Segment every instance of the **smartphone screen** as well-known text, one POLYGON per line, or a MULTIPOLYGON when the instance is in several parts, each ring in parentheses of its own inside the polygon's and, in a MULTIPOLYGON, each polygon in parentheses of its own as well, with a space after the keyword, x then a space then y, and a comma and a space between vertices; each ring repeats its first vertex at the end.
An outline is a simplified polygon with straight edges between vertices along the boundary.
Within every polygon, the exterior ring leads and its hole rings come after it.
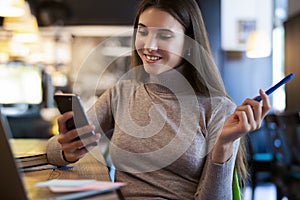
MULTIPOLYGON (((61 114, 65 113, 66 112, 73 111, 74 113, 73 118, 69 119, 66 123, 66 128, 69 130, 82 127, 88 125, 89 123, 85 111, 83 107, 79 96, 75 94, 67 93, 58 93, 54 95, 54 99, 59 110, 61 114)), ((94 134, 94 132, 90 132, 83 135, 75 139, 77 140, 81 138, 89 137, 92 134, 94 134)), ((95 141, 95 144, 92 143, 92 145, 97 145, 95 141)))

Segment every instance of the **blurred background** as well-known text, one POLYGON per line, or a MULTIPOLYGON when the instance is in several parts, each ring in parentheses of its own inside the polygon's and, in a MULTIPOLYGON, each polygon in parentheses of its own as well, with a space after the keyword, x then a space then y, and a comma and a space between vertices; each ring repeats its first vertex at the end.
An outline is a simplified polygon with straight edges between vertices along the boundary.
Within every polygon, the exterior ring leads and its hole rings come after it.
MULTIPOLYGON (((133 20, 138 0, 84 0, 0 0, 0 108, 12 131, 12 138, 48 138, 57 133, 56 118, 59 114, 53 99, 53 94, 58 91, 79 93, 87 110, 102 92, 116 82, 129 67, 129 57, 133 20), (101 43, 101 52, 98 48, 101 43)), ((272 110, 259 131, 249 134, 248 142, 249 150, 250 181, 245 190, 245 198, 260 198, 261 191, 267 192, 269 198, 263 193, 264 199, 300 199, 299 185, 300 143, 299 113, 300 107, 299 99, 300 71, 300 0, 197 0, 204 18, 214 58, 229 94, 237 104, 241 104, 245 98, 257 96, 260 88, 265 90, 290 73, 294 73, 295 78, 270 96, 272 110)))

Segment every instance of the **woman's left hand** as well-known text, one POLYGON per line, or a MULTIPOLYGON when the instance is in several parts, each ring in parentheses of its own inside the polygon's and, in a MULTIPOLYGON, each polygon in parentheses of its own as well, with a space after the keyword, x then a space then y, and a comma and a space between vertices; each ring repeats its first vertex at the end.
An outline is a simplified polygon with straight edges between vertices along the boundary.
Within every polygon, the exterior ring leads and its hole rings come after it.
POLYGON ((225 122, 219 139, 221 139, 224 143, 231 142, 246 134, 255 130, 259 129, 262 121, 267 114, 270 109, 270 105, 268 97, 261 89, 260 94, 262 98, 262 104, 254 99, 246 99, 242 105, 238 106, 233 114, 229 116, 225 122))
POLYGON ((262 89, 259 92, 262 99, 262 103, 259 102, 253 99, 246 99, 243 104, 237 107, 233 114, 228 117, 225 122, 223 126, 220 134, 218 137, 217 142, 213 150, 213 160, 217 162, 224 162, 229 159, 232 154, 232 145, 235 140, 243 136, 248 133, 253 131, 259 129, 262 121, 269 111, 270 109, 270 105, 268 97, 262 89))

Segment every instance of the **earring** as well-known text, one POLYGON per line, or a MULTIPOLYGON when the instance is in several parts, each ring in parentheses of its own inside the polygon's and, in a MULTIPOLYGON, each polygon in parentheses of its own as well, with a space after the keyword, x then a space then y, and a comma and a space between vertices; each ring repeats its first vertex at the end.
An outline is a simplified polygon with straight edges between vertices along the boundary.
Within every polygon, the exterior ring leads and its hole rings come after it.
POLYGON ((185 55, 188 57, 192 56, 191 55, 191 48, 188 48, 186 51, 185 55))

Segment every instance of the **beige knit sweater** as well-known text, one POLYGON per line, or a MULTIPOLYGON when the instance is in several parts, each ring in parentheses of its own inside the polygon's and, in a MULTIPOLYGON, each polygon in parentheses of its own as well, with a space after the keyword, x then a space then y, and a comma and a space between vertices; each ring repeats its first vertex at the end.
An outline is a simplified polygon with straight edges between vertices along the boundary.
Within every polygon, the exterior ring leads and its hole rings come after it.
MULTIPOLYGON (((180 80, 168 80, 161 76, 151 78, 149 82, 143 83, 132 80, 125 80, 121 81, 102 95, 88 112, 89 119, 96 126, 97 132, 101 132, 105 138, 105 132, 114 129, 110 144, 110 154, 116 170, 116 181, 127 182, 126 186, 122 187, 122 192, 126 199, 171 199, 232 200, 232 181, 235 159, 239 141, 235 142, 233 155, 225 164, 214 164, 210 158, 210 153, 220 129, 226 117, 232 113, 235 108, 235 104, 226 97, 207 97, 196 95, 180 80)), ((56 165, 64 165, 68 164, 62 157, 61 149, 56 136, 49 140, 47 150, 49 161, 56 165)))

